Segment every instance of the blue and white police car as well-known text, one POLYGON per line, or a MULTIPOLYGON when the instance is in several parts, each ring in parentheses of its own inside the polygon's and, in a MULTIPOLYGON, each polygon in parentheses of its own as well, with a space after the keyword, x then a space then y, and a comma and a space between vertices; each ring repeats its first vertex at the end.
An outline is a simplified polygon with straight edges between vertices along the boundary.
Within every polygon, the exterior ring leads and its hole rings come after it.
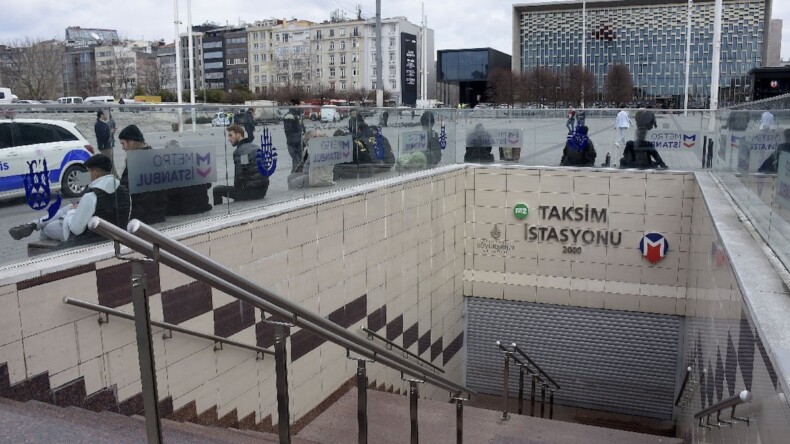
POLYGON ((89 180, 83 163, 95 152, 93 148, 72 122, 56 120, 31 119, 0 120, 0 201, 25 195, 25 182, 36 181, 40 186, 44 181, 53 194, 59 190, 64 197, 79 197, 84 193, 89 180), (44 177, 44 160, 47 166, 46 181, 44 177))

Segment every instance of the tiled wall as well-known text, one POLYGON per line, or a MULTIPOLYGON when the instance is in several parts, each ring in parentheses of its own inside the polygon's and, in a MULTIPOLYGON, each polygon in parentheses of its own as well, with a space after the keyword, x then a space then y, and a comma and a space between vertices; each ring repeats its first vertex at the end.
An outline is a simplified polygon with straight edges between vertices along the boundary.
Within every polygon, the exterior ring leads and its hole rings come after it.
POLYGON ((466 238, 464 284, 464 295, 492 298, 677 315, 685 315, 686 283, 695 189, 694 174, 685 173, 623 172, 565 169, 471 168, 467 170, 466 238), (525 223, 531 225, 616 231, 623 235, 618 245, 590 245, 545 241, 526 241, 525 223), (543 220, 540 216, 539 206, 607 208, 607 222, 543 220), (638 244, 644 234, 653 231, 663 234, 670 246, 664 259, 654 264, 642 257, 638 244), (508 245, 499 251, 481 249, 481 242, 494 242, 492 231, 495 225, 502 234, 496 242, 508 245), (526 203, 530 210, 527 219, 519 220, 513 215, 513 206, 526 203), (581 245, 581 254, 564 254, 563 246, 581 245))
MULTIPOLYGON (((336 197, 314 198, 319 201, 288 212, 185 239, 185 243, 263 286, 355 331, 364 324, 447 370, 447 376, 460 383, 463 335, 462 290, 465 170, 451 167, 443 172, 426 173, 407 180, 393 179, 336 197)), ((12 384, 47 371, 53 388, 83 376, 88 394, 115 385, 120 402, 141 392, 137 351, 132 321, 113 318, 101 326, 96 314, 61 303, 62 297, 68 296, 131 312, 130 264, 116 259, 108 259, 0 287, 0 363, 7 361, 12 384)), ((212 342, 175 333, 167 339, 155 328, 154 345, 160 398, 171 397, 175 411, 195 400, 198 413, 216 406, 220 418, 236 409, 239 420, 254 411, 256 421, 270 414, 277 420, 273 357, 257 361, 254 352, 227 346, 216 352, 212 342)), ((251 344, 269 347, 273 342, 273 329, 261 320, 261 312, 163 265, 149 264, 148 279, 152 318, 251 344)), ((296 421, 355 374, 356 362, 347 360, 344 349, 292 328, 288 343, 291 416, 296 421)), ((368 366, 370 380, 401 388, 400 374, 373 363, 368 366)), ((423 395, 448 395, 425 386, 423 395)))
MULTIPOLYGON (((790 408, 785 397, 787 385, 775 363, 783 360, 780 344, 769 342, 778 335, 788 337, 788 321, 786 315, 790 309, 790 295, 770 263, 732 209, 709 175, 700 175, 698 194, 694 207, 684 349, 685 362, 681 365, 692 367, 693 378, 698 384, 687 406, 678 410, 678 436, 693 442, 786 442, 790 429, 790 408), (708 430, 697 425, 694 413, 748 389, 754 396, 752 403, 736 407, 736 416, 751 418, 751 424, 740 423, 708 430), (780 323, 769 322, 771 316, 778 316, 780 323), (755 323, 755 315, 760 316, 755 323)), ((722 412, 722 419, 730 420, 730 409, 722 412)), ((711 419, 715 424, 715 414, 711 419)))

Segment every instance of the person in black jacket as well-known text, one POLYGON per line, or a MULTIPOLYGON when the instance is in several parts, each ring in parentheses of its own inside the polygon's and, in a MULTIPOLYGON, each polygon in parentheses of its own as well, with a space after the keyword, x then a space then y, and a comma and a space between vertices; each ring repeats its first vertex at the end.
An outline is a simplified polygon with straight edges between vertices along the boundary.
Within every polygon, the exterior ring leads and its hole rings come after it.
POLYGON ((577 129, 567 139, 563 152, 560 165, 567 166, 594 166, 596 155, 593 142, 588 138, 588 127, 583 126, 575 128, 577 129))
POLYGON ((244 127, 246 134, 247 139, 254 140, 255 121, 254 120, 254 112, 253 108, 248 108, 244 114, 244 127))
POLYGON ((106 111, 100 110, 96 112, 97 118, 94 127, 95 134, 97 142, 97 147, 100 153, 103 154, 112 160, 112 153, 110 144, 112 136, 110 127, 107 121, 108 117, 106 111))
POLYGON ((227 139, 235 148, 233 152, 234 170, 234 186, 216 186, 213 190, 214 205, 220 205, 224 197, 235 200, 251 200, 264 198, 267 192, 270 180, 260 172, 257 163, 257 155, 258 147, 252 143, 250 139, 245 137, 243 128, 237 125, 231 125, 227 130, 227 139))
POLYGON ((428 149, 424 152, 429 166, 436 166, 441 160, 442 156, 442 152, 438 133, 432 129, 435 123, 435 117, 431 111, 425 111, 422 115, 420 119, 422 130, 427 132, 428 145, 428 149))
MULTIPOLYGON (((131 200, 132 204, 131 215, 131 219, 137 219, 147 224, 151 224, 165 221, 167 209, 167 193, 159 191, 149 191, 131 194, 131 200)), ((118 137, 123 151, 145 150, 152 149, 145 141, 143 134, 136 125, 129 125, 120 132, 118 137)), ((128 190, 129 184, 129 176, 128 167, 125 167, 121 177, 121 182, 128 190)))

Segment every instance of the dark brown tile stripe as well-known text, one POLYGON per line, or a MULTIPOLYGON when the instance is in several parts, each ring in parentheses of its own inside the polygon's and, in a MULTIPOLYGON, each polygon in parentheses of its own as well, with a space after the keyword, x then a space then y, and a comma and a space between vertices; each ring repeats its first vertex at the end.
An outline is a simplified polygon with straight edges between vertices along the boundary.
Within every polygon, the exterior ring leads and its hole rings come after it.
POLYGON ((8 367, 7 363, 2 363, 0 366, 0 397, 10 397, 11 393, 11 388, 8 367))
POLYGON ((216 426, 223 428, 236 428, 238 424, 238 416, 237 409, 233 409, 226 414, 222 417, 218 419, 216 426))
POLYGON ((236 301, 214 310, 214 325, 215 335, 222 337, 228 337, 245 329, 253 326, 255 322, 254 307, 241 301, 236 301))
POLYGON ((88 396, 83 404, 82 408, 96 412, 109 411, 117 413, 119 412, 119 408, 117 399, 115 386, 112 386, 98 391, 88 396))
POLYGON ((18 282, 16 285, 18 291, 53 282, 86 273, 89 273, 95 271, 95 262, 77 267, 41 276, 18 282))
POLYGON ((386 310, 386 304, 380 308, 376 310, 367 317, 367 328, 375 332, 377 332, 386 326, 387 313, 386 310))
MULTIPOLYGON (((323 344, 325 340, 305 330, 301 330, 291 335, 291 362, 293 362, 304 356, 316 348, 323 344)), ((305 365, 311 365, 310 363, 305 365)))
POLYGON ((127 416, 138 415, 144 415, 144 409, 142 393, 141 392, 134 395, 119 403, 119 413, 127 416))
POLYGON ((391 341, 393 341, 400 336, 403 332, 403 315, 401 315, 391 321, 387 324, 386 333, 386 338, 391 341))
POLYGON ((265 417, 257 424, 253 427, 253 431, 254 430, 266 433, 274 433, 278 432, 274 429, 273 424, 272 415, 270 414, 265 417))
POLYGON ((197 417, 196 403, 194 400, 189 402, 177 410, 170 413, 167 418, 168 419, 180 422, 185 422, 197 417))
POLYGON ((83 376, 78 378, 52 390, 52 396, 53 404, 61 407, 76 406, 81 406, 84 402, 86 398, 86 388, 83 376))
POLYGON ((442 352, 442 347, 443 339, 444 338, 440 337, 431 345, 431 357, 430 361, 433 362, 442 352))
MULTIPOLYGON (((274 344, 274 336, 275 326, 270 323, 261 321, 255 324, 256 332, 256 342, 257 346, 265 348, 271 348, 274 344)), ((290 328, 285 327, 285 335, 286 337, 290 336, 290 328)), ((273 315, 266 320, 277 320, 273 315)))
POLYGON ((209 312, 212 310, 212 291, 210 286, 204 283, 197 281, 162 293, 162 305, 164 321, 169 323, 178 325, 188 320, 209 312))
POLYGON ((190 422, 206 426, 215 426, 218 421, 218 410, 216 404, 203 412, 197 415, 194 419, 190 420, 190 422))
POLYGON ((413 345, 418 339, 418 323, 415 323, 412 327, 408 328, 403 334, 403 347, 407 349, 413 345))
POLYGON ((242 430, 246 430, 253 429, 256 425, 255 419, 257 413, 253 412, 242 418, 235 425, 230 427, 237 428, 242 430))
POLYGON ((418 355, 421 355, 430 348, 431 342, 431 330, 428 330, 419 338, 418 343, 418 355))
POLYGON ((456 353, 462 349, 464 340, 464 332, 462 332, 443 350, 443 365, 445 365, 454 357, 456 353))
POLYGON ((173 413, 173 402, 172 397, 169 396, 159 401, 159 413, 162 418, 169 416, 173 413))
MULTIPOLYGON (((126 262, 117 265, 97 270, 96 276, 99 304, 112 308, 116 308, 126 304, 131 303, 131 280, 132 268, 131 263, 126 262)), ((159 293, 161 290, 159 274, 159 264, 155 262, 147 262, 143 264, 146 275, 147 287, 149 296, 159 293)))
POLYGON ((326 317, 328 320, 341 326, 345 326, 345 317, 346 305, 337 309, 332 312, 326 317))
POLYGON ((347 328, 367 317, 367 295, 365 294, 345 306, 345 313, 343 327, 347 328))
POLYGON ((47 403, 52 403, 51 392, 48 372, 45 372, 19 382, 10 387, 10 398, 20 402, 26 402, 31 400, 35 400, 47 403))

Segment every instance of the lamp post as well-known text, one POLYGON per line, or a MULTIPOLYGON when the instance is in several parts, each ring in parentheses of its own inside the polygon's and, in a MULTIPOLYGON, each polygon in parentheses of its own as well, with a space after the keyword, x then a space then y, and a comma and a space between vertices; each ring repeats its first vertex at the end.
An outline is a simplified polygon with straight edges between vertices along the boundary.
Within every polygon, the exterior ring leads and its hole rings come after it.
POLYGON ((582 63, 581 96, 581 109, 585 109, 585 89, 584 89, 586 81, 586 0, 583 1, 582 24, 582 63))

